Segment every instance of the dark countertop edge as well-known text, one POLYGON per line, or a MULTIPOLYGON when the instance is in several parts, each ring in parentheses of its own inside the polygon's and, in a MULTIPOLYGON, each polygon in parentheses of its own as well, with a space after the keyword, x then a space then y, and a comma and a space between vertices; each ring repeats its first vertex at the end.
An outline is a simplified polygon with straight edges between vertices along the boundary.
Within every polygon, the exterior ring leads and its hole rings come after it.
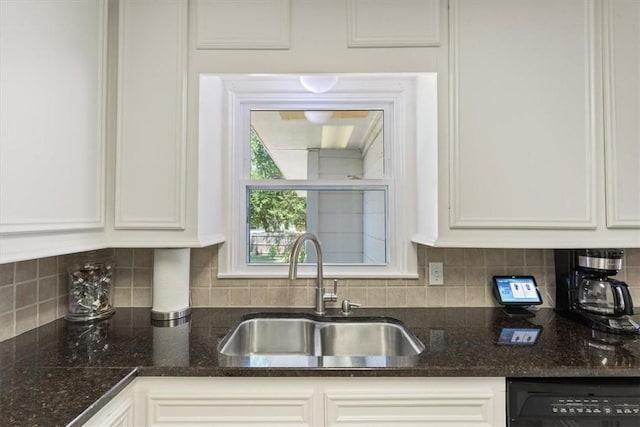
POLYGON ((214 377, 227 378, 231 377, 260 378, 289 377, 393 377, 420 378, 448 378, 460 377, 471 378, 475 377, 512 378, 524 378, 533 377, 537 378, 614 377, 638 377, 640 373, 637 369, 595 370, 586 368, 542 369, 514 372, 506 372, 498 367, 494 368, 485 368, 471 367, 463 369, 457 368, 435 368, 431 369, 419 368, 278 368, 247 368, 243 367, 231 368, 214 367, 210 368, 186 367, 140 367, 135 370, 138 377, 214 377))
POLYGON ((131 383, 133 382, 138 375, 138 369, 135 368, 126 375, 117 383, 97 400, 93 403, 79 415, 68 424, 67 427, 81 427, 92 417, 131 383))

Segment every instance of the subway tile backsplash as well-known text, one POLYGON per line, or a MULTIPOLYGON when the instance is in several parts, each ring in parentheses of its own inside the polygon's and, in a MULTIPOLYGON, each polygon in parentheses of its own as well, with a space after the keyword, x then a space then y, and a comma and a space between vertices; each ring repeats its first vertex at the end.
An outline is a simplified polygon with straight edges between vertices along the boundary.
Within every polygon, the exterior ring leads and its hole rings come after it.
POLYGON ((38 259, 0 265, 0 341, 7 339, 52 321, 66 314, 66 288, 61 288, 58 283, 65 278, 59 266, 61 256, 38 259))
MULTIPOLYGON (((527 274, 535 276, 543 296, 544 306, 554 307, 555 280, 553 249, 499 249, 435 248, 420 246, 418 253, 419 278, 415 280, 393 279, 351 279, 340 281, 338 300, 347 298, 368 307, 457 307, 462 306, 483 307, 496 305, 491 292, 491 276, 506 274, 527 274), (445 286, 427 286, 428 262, 443 262, 445 286)), ((66 269, 71 260, 82 254, 72 254, 0 265, 0 342, 64 316, 67 312, 68 286, 66 269)), ((312 307, 315 280, 297 280, 290 283, 288 279, 217 279, 218 246, 191 249, 191 298, 193 307, 312 307)), ((102 255, 113 256, 116 264, 116 273, 112 299, 115 307, 152 307, 153 249, 118 248, 100 251, 102 255)), ((640 301, 640 249, 626 249, 624 268, 618 275, 618 279, 628 282, 634 301, 640 301)))
MULTIPOLYGON (((339 286, 339 299, 347 298, 369 307, 432 307, 455 306, 495 306, 490 287, 491 277, 496 274, 532 274, 536 276, 548 306, 553 306, 554 285, 553 250, 447 249, 419 247, 419 278, 415 280, 382 279, 342 280, 339 286), (445 286, 426 286, 426 280, 428 262, 444 262, 445 286)), ((217 279, 217 247, 192 250, 191 263, 191 278, 192 302, 195 307, 255 306, 312 307, 314 280, 299 280, 291 283, 286 279, 252 280, 217 279)))

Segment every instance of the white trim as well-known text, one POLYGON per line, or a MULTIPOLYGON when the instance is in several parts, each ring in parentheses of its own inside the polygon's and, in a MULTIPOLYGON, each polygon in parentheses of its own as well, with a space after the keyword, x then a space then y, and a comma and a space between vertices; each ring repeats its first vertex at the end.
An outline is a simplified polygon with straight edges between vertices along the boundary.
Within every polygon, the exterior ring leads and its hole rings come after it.
POLYGON ((397 28, 392 34, 382 34, 386 31, 375 34, 367 34, 360 24, 364 22, 376 28, 386 28, 380 25, 379 19, 380 9, 387 8, 387 12, 392 14, 398 11, 410 10, 413 15, 418 11, 418 5, 399 5, 397 0, 385 0, 372 5, 370 0, 348 0, 347 7, 347 46, 351 48, 394 47, 427 47, 440 45, 440 0, 420 0, 420 5, 424 14, 419 26, 412 27, 405 24, 400 35, 397 28), (373 10, 374 14, 367 16, 367 10, 373 10))
MULTIPOLYGON (((223 88, 223 108, 221 122, 225 123, 229 133, 224 137, 222 143, 225 148, 224 172, 226 189, 226 215, 229 233, 228 240, 220 247, 218 272, 220 277, 287 277, 287 265, 247 265, 245 259, 245 215, 237 214, 245 211, 244 181, 237 177, 248 176, 248 162, 246 154, 237 141, 248 140, 248 127, 241 124, 249 122, 248 112, 253 108, 277 108, 316 109, 324 107, 351 109, 362 108, 385 109, 385 174, 392 173, 384 179, 358 182, 358 186, 377 185, 384 184, 389 186, 388 225, 389 264, 372 266, 362 265, 325 265, 326 277, 394 277, 417 278, 417 246, 410 241, 416 230, 416 142, 417 138, 416 97, 417 79, 426 74, 409 73, 404 74, 341 74, 337 85, 329 92, 322 94, 309 93, 300 86, 299 75, 206 75, 201 78, 218 79, 223 88), (242 243, 235 247, 234 242, 242 243)), ((263 184, 272 186, 293 185, 291 181, 263 184)), ((300 276, 311 275, 312 269, 301 268, 300 276)), ((341 181, 341 185, 354 184, 341 181)), ((250 185, 262 185, 252 181, 250 185)), ((434 127, 437 120, 433 117, 434 127)))
MULTIPOLYGON (((640 7, 640 2, 630 2, 626 3, 609 0, 604 2, 603 17, 604 27, 603 31, 604 53, 603 69, 604 79, 604 124, 606 187, 605 197, 606 201, 606 219, 608 228, 640 228, 640 215, 625 217, 620 210, 620 200, 622 196, 618 184, 618 144, 617 127, 618 103, 616 99, 616 78, 615 59, 617 55, 614 30, 614 19, 616 15, 615 8, 624 5, 636 5, 636 13, 640 7)), ((620 14, 627 13, 623 10, 616 16, 625 16, 620 14)))
POLYGON ((291 12, 290 0, 197 0, 195 4, 196 12, 196 49, 262 49, 285 50, 290 48, 291 30, 290 18, 291 12), (221 29, 215 23, 216 19, 222 19, 227 22, 236 20, 235 31, 229 32, 228 28, 221 29), (274 13, 269 16, 262 15, 258 16, 256 11, 269 10, 274 13), (251 33, 254 22, 259 27, 259 31, 251 33), (233 13, 230 8, 234 9, 233 13))

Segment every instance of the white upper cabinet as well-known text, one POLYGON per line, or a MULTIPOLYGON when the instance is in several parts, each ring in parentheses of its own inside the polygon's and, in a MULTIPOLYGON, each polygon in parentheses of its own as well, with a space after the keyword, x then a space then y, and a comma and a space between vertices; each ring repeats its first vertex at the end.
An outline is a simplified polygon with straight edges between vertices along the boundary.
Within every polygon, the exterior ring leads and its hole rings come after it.
POLYGON ((604 12, 604 39, 605 65, 604 69, 605 81, 604 87, 605 101, 605 137, 607 226, 618 228, 640 228, 640 0, 610 0, 605 3, 604 12))
POLYGON ((592 1, 554 0, 517 1, 517 8, 510 0, 469 1, 455 0, 451 2, 450 95, 451 104, 450 163, 450 226, 454 228, 596 228, 596 182, 598 178, 598 147, 602 145, 598 127, 601 111, 597 106, 600 99, 598 37, 592 1))
POLYGON ((188 93, 189 45, 189 0, 31 0, 1 0, 0 92, 1 96, 0 157, 0 263, 108 247, 191 247, 217 243, 223 240, 219 200, 220 128, 200 139, 198 129, 199 113, 212 114, 218 105, 199 105, 198 74, 191 81, 192 92, 188 93))
POLYGON ((105 128, 107 28, 107 1, 45 0, 20 1, 4 0, 0 3, 0 214, 0 263, 58 254, 63 250, 71 252, 104 246, 106 157, 105 128))
POLYGON ((606 26, 610 40, 604 51, 608 60, 608 102, 603 112, 603 3, 595 0, 484 0, 450 0, 448 87, 439 88, 448 92, 448 102, 440 103, 440 111, 449 121, 440 121, 438 211, 425 209, 420 216, 426 220, 414 241, 444 246, 557 247, 609 246, 632 247, 640 245, 640 186, 638 128, 638 1, 606 3, 612 22, 606 26), (613 229, 622 226, 636 229, 613 229))
POLYGON ((189 86, 198 87, 197 75, 188 84, 189 54, 189 0, 119 0, 117 18, 112 25, 117 31, 117 50, 111 57, 117 64, 117 91, 115 137, 115 164, 113 168, 115 186, 111 193, 113 200, 113 215, 109 217, 108 240, 110 245, 116 247, 190 247, 218 243, 223 239, 216 210, 220 210, 219 203, 215 203, 220 194, 215 191, 215 175, 218 171, 219 154, 213 145, 221 143, 215 136, 205 141, 209 146, 201 147, 196 125, 189 130, 187 110, 192 110, 192 117, 197 117, 199 108, 207 111, 214 107, 198 105, 198 93, 196 89, 189 94, 189 86))
POLYGON ((187 10, 188 2, 184 0, 122 0, 120 4, 118 27, 118 86, 116 150, 115 229, 185 229, 186 185, 186 128, 187 10))

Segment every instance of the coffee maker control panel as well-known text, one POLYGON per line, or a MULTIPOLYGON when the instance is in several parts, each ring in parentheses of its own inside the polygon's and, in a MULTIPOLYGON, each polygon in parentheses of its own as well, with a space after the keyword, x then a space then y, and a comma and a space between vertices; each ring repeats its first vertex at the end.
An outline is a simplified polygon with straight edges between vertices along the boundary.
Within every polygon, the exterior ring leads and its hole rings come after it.
POLYGON ((584 416, 636 416, 640 415, 640 402, 636 397, 635 401, 630 401, 619 398, 599 399, 560 399, 550 402, 552 414, 565 416, 569 415, 584 416))
POLYGON ((608 319, 610 327, 627 331, 634 331, 639 329, 640 325, 631 318, 629 317, 623 317, 619 318, 612 318, 608 319))

